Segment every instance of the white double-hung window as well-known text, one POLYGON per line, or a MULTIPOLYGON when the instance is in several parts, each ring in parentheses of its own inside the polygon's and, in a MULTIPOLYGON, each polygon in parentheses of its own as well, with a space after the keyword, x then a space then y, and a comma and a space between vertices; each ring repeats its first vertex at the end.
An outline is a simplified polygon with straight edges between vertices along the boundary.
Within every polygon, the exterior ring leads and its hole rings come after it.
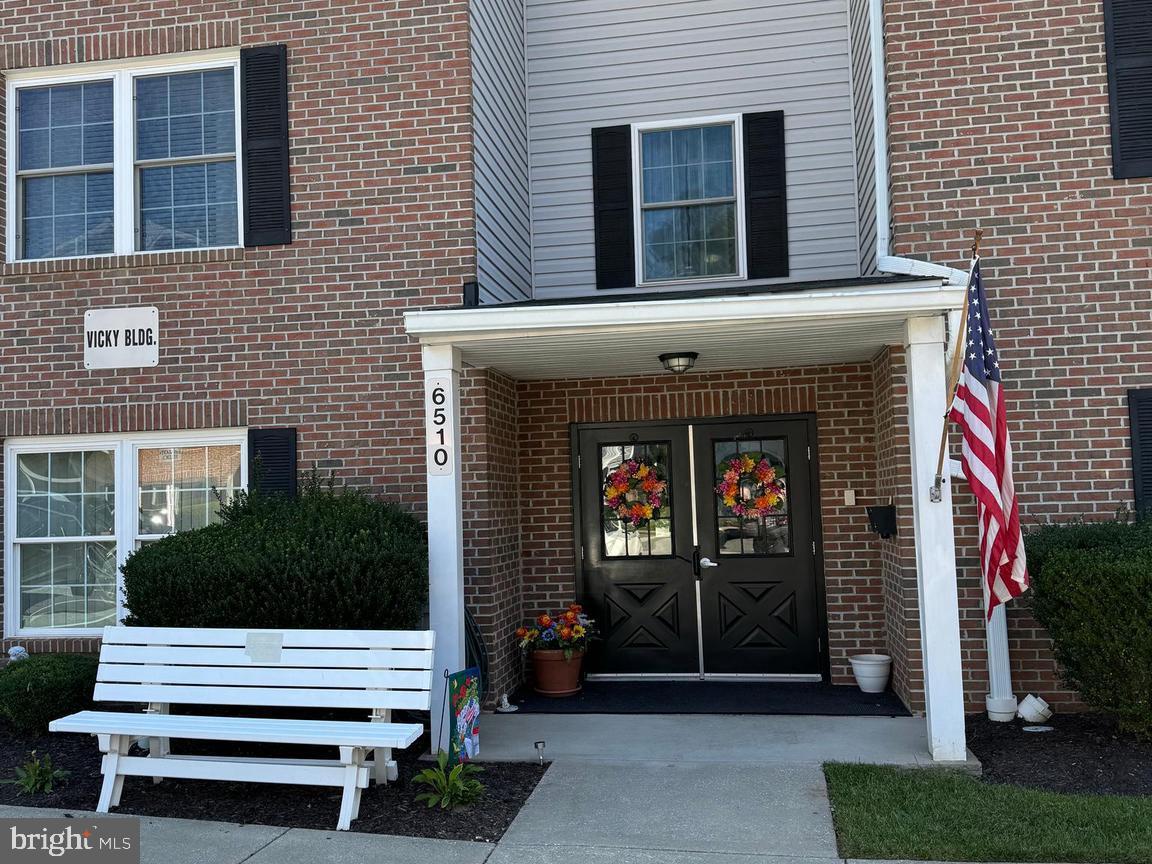
POLYGON ((634 183, 636 224, 638 284, 744 276, 742 168, 740 116, 727 116, 665 123, 649 123, 633 125, 634 183))
POLYGON ((162 63, 155 58, 116 68, 103 63, 13 72, 8 79, 8 156, 7 245, 9 261, 235 246, 241 244, 241 205, 238 151, 239 52, 209 54, 162 63))
POLYGON ((247 484, 247 444, 244 430, 213 431, 127 435, 64 436, 39 439, 9 439, 5 444, 5 635, 14 636, 97 634, 101 627, 117 623, 124 614, 118 577, 120 565, 142 544, 178 531, 203 527, 218 520, 219 496, 229 497, 247 484))

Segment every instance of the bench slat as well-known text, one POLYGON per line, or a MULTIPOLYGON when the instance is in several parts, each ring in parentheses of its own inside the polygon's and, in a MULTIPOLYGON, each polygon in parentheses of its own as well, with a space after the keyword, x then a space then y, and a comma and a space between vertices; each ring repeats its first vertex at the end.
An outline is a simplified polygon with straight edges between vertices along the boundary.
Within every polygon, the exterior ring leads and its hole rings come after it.
POLYGON ((287 667, 431 670, 434 656, 432 650, 380 649, 283 649, 279 660, 267 661, 253 660, 243 648, 216 647, 148 646, 104 644, 101 653, 101 662, 212 666, 287 667))
MULTIPOLYGON (((213 760, 168 757, 160 759, 145 757, 122 756, 118 761, 117 774, 129 776, 159 776, 181 779, 226 780, 320 786, 342 786, 346 770, 343 766, 313 765, 289 765, 249 762, 242 763, 213 760)), ((366 767, 357 770, 357 786, 367 787, 368 773, 366 767)))
POLYGON ((422 734, 423 726, 418 724, 299 720, 272 718, 246 718, 198 715, 165 715, 119 712, 84 711, 51 722, 49 727, 52 732, 64 732, 174 738, 179 739, 260 742, 317 745, 404 748, 415 742, 422 734))
POLYGON ((430 692, 426 690, 376 690, 277 688, 144 684, 121 684, 97 682, 94 692, 94 700, 100 701, 137 702, 183 704, 288 707, 378 708, 430 710, 430 692))
POLYGON ((395 648, 431 650, 434 646, 434 633, 430 631, 410 631, 266 629, 162 628, 112 626, 104 628, 103 644, 118 645, 152 645, 244 647, 249 634, 278 634, 282 636, 284 648, 395 648))
POLYGON ((162 684, 175 685, 231 685, 312 688, 332 687, 337 688, 421 690, 430 688, 430 677, 426 671, 354 669, 144 665, 101 662, 97 681, 108 683, 162 684))

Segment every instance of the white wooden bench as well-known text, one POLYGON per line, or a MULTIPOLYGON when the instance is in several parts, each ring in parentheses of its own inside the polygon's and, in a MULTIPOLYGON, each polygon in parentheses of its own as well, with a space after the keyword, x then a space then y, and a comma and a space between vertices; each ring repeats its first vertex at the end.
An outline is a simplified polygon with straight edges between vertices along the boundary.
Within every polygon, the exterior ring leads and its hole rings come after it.
POLYGON ((51 722, 50 731, 94 734, 103 753, 103 783, 96 811, 105 812, 118 805, 125 776, 249 781, 341 787, 343 791, 337 830, 347 830, 358 815, 361 792, 373 777, 380 784, 397 777, 390 750, 409 746, 422 735, 422 724, 390 722, 394 709, 429 710, 435 633, 424 631, 263 630, 107 627, 104 631, 94 698, 98 701, 147 703, 144 713, 84 711, 51 722), (168 742, 172 738, 208 741, 259 742, 338 747, 338 760, 172 755, 168 742), (169 714, 170 705, 290 707, 368 709, 366 721, 334 721, 169 714), (128 755, 131 742, 138 738, 150 739, 148 757, 128 755))

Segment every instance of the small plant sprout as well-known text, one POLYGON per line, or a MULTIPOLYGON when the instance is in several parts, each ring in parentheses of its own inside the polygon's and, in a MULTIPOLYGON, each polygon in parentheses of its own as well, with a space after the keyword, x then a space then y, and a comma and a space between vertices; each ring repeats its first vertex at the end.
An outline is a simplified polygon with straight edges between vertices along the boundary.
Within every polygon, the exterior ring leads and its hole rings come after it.
POLYGON ((21 766, 16 767, 15 772, 17 777, 0 782, 17 785, 23 794, 52 793, 55 785, 65 780, 71 774, 67 770, 56 768, 49 753, 40 758, 34 750, 28 754, 28 760, 21 766))
POLYGON ((442 750, 438 754, 436 767, 425 769, 413 778, 413 784, 427 786, 429 790, 416 795, 416 800, 426 802, 429 808, 438 806, 445 811, 474 803, 484 795, 484 788, 482 783, 473 776, 484 771, 480 766, 470 763, 461 763, 448 770, 448 754, 442 750))

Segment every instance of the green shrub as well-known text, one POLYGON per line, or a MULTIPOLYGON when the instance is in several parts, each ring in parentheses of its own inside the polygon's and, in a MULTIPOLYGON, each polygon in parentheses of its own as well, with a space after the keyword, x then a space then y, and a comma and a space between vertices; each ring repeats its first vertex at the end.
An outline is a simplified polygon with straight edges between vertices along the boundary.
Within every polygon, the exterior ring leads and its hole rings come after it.
POLYGON ((1129 550, 1152 549, 1152 519, 1138 522, 1129 521, 1122 513, 1119 518, 1102 521, 1046 524, 1026 534, 1025 539, 1029 574, 1034 577, 1041 573, 1049 555, 1057 550, 1085 550, 1098 549, 1129 550))
POLYGON ((1033 588, 1032 607, 1037 620, 1048 629, 1065 680, 1078 691, 1086 703, 1115 717, 1123 729, 1152 736, 1152 533, 1149 523, 1109 522, 1047 527, 1026 540, 1033 588))
POLYGON ((313 476, 306 479, 297 498, 242 493, 221 508, 222 523, 176 534, 146 545, 129 557, 122 571, 129 624, 137 626, 350 629, 412 629, 419 625, 427 594, 427 544, 423 528, 414 516, 356 490, 334 488, 313 476))
POLYGON ((0 714, 18 735, 36 735, 46 733, 49 721, 91 707, 98 662, 97 656, 90 654, 32 654, 27 659, 11 662, 0 671, 0 714))

